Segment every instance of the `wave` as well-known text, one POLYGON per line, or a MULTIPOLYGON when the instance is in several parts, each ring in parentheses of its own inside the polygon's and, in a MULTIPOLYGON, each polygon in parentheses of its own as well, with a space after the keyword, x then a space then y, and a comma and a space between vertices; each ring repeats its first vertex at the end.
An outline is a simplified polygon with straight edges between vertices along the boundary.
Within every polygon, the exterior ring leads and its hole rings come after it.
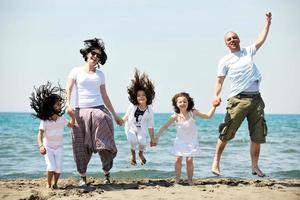
POLYGON ((287 171, 280 171, 272 173, 272 175, 274 178, 285 179, 300 179, 300 170, 291 170, 287 171))

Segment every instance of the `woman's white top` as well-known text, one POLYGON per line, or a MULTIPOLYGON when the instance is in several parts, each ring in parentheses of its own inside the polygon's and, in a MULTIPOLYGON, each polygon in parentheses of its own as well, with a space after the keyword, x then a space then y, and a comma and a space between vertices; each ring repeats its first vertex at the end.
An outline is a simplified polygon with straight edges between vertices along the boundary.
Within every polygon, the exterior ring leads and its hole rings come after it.
POLYGON ((77 67, 72 69, 68 77, 69 79, 73 79, 75 82, 74 88, 75 92, 75 108, 87 108, 99 106, 104 104, 103 101, 100 91, 100 87, 101 85, 105 85, 105 77, 102 71, 98 69, 96 69, 95 73, 87 73, 84 69, 84 67, 77 67))
POLYGON ((127 120, 125 124, 125 132, 127 136, 129 131, 130 132, 145 136, 147 136, 148 130, 150 128, 154 128, 154 115, 153 110, 151 105, 148 105, 143 115, 141 116, 140 117, 138 125, 140 127, 137 127, 136 119, 134 115, 135 112, 137 108, 137 106, 136 106, 132 104, 131 103, 126 112, 127 120))
POLYGON ((190 119, 183 121, 178 120, 179 116, 180 115, 177 115, 176 126, 177 133, 174 141, 174 145, 171 151, 174 155, 179 156, 199 156, 200 152, 200 148, 199 146, 197 129, 195 121, 192 112, 189 112, 190 119))

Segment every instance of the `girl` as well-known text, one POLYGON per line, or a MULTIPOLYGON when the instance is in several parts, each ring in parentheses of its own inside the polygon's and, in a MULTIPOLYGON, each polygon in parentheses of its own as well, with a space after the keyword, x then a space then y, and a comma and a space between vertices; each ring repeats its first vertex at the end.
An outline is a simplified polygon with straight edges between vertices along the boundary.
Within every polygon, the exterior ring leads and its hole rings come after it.
POLYGON ((172 151, 176 155, 175 168, 176 177, 175 182, 177 185, 180 181, 182 162, 182 157, 186 157, 187 172, 188 180, 188 184, 193 186, 192 176, 193 178, 193 157, 198 156, 200 151, 199 146, 197 135, 197 128, 195 122, 195 116, 207 119, 212 117, 215 111, 216 107, 212 107, 208 113, 204 113, 194 109, 194 102, 188 93, 184 92, 177 94, 172 98, 172 102, 175 112, 170 118, 159 130, 155 139, 155 143, 158 143, 159 138, 168 127, 174 122, 176 122, 177 133, 172 151))
POLYGON ((151 139, 150 146, 155 145, 153 144, 154 136, 154 116, 151 104, 155 96, 154 86, 146 74, 140 74, 138 70, 135 70, 134 79, 131 80, 131 85, 127 88, 129 96, 129 100, 132 104, 129 106, 125 115, 123 118, 123 122, 125 122, 125 131, 131 150, 131 154, 130 161, 132 165, 136 165, 136 155, 135 153, 137 144, 139 151, 139 156, 142 165, 146 163, 146 160, 143 153, 145 149, 147 142, 147 133, 148 131, 151 139))
POLYGON ((66 125, 69 127, 73 127, 75 122, 75 118, 73 116, 69 122, 61 116, 65 113, 62 109, 64 106, 64 97, 63 99, 64 90, 59 87, 52 87, 49 81, 46 85, 42 85, 38 88, 33 88, 36 90, 32 94, 30 98, 30 104, 31 108, 35 110, 36 114, 32 114, 41 120, 40 123, 37 139, 40 153, 45 156, 45 159, 47 167, 47 187, 50 188, 57 189, 57 184, 61 171, 62 167, 63 155, 63 130, 66 125), (54 179, 54 182, 52 186, 52 179, 54 179))

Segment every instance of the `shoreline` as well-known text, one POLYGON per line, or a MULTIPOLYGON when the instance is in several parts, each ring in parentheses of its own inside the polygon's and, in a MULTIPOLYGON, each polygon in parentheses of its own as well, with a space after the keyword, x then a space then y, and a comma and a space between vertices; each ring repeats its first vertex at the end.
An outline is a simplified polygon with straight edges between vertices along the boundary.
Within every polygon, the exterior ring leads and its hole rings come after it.
POLYGON ((168 200, 179 199, 198 199, 202 198, 219 199, 247 199, 251 200, 264 199, 268 199, 277 200, 282 199, 289 200, 300 199, 300 179, 260 179, 244 180, 229 178, 224 178, 194 179, 194 186, 190 186, 185 182, 182 184, 174 184, 175 179, 128 179, 112 180, 111 184, 104 184, 103 179, 89 177, 88 180, 89 185, 85 187, 78 187, 78 178, 72 178, 60 179, 58 183, 58 189, 55 190, 46 188, 46 179, 43 178, 27 180, 21 179, 10 180, 0 179, 0 198, 4 200, 17 199, 56 199, 58 198, 66 200, 88 198, 91 200, 102 199, 141 199, 145 200, 156 199, 164 199, 168 200))

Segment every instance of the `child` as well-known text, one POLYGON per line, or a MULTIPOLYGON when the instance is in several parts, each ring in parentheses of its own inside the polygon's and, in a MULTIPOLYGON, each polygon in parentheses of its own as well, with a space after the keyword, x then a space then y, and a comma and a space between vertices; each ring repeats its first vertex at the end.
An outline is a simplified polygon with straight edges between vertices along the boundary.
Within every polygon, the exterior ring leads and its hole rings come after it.
POLYGON ((193 178, 193 157, 198 156, 200 151, 199 146, 197 135, 197 128, 195 122, 195 116, 207 119, 207 118, 211 118, 215 111, 216 107, 212 107, 208 113, 204 113, 194 109, 194 102, 188 93, 183 92, 178 94, 177 94, 172 98, 172 102, 175 112, 170 118, 159 130, 155 139, 155 143, 158 143, 159 138, 168 127, 174 122, 176 122, 177 133, 172 151, 176 155, 175 168, 176 177, 175 182, 177 185, 180 181, 182 162, 182 157, 186 157, 187 172, 188 180, 188 185, 193 185, 192 176, 193 178))
POLYGON ((146 160, 143 153, 145 149, 147 142, 147 133, 148 131, 151 139, 150 145, 153 146, 154 134, 154 116, 151 104, 155 96, 154 86, 146 74, 140 74, 136 68, 135 72, 134 77, 131 81, 131 85, 127 88, 129 96, 129 100, 132 104, 129 106, 125 115, 123 118, 123 122, 125 122, 125 131, 131 150, 130 164, 136 165, 136 155, 135 153, 137 144, 139 149, 139 157, 143 166, 146 162, 146 160))
POLYGON ((32 114, 41 120, 40 123, 37 139, 40 153, 45 156, 45 159, 47 167, 47 187, 50 188, 57 189, 57 184, 61 171, 63 158, 63 130, 66 125, 73 128, 75 121, 74 115, 69 122, 61 116, 65 113, 62 109, 64 106, 64 97, 63 99, 64 90, 59 87, 52 87, 49 81, 46 85, 42 85, 38 88, 33 88, 36 90, 32 94, 30 98, 31 102, 30 103, 31 108, 35 110, 36 114, 32 114), (54 179, 54 183, 52 186, 52 179, 54 179))

